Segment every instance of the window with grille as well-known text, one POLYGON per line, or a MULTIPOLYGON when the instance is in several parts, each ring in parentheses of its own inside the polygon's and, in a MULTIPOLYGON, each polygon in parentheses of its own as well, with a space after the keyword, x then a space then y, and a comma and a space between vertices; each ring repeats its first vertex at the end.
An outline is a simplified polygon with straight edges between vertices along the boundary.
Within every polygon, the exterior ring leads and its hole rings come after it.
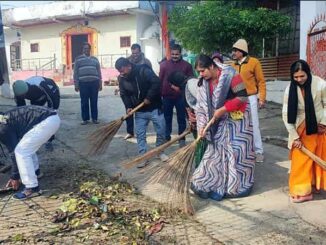
POLYGON ((131 45, 131 37, 129 36, 123 36, 121 37, 120 38, 120 47, 122 48, 126 47, 130 47, 131 45))
POLYGON ((30 48, 31 52, 39 52, 39 44, 37 43, 32 43, 31 45, 30 43, 30 48))

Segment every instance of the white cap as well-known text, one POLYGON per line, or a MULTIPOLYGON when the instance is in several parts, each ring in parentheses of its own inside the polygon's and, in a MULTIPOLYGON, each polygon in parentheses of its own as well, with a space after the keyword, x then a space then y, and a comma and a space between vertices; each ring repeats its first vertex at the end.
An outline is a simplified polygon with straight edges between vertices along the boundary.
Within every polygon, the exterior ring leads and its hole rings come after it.
POLYGON ((248 53, 248 45, 246 40, 244 39, 239 39, 235 44, 234 42, 233 48, 235 48, 243 51, 247 53, 248 53))

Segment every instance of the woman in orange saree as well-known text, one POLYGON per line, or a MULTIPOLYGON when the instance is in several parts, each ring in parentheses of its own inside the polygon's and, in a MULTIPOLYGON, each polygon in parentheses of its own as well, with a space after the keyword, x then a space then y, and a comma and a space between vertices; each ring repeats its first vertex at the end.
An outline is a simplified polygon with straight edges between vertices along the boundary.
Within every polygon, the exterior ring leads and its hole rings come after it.
POLYGON ((291 83, 285 90, 282 114, 284 123, 289 133, 288 147, 290 151, 291 167, 289 179, 289 193, 293 202, 301 202, 308 201, 313 199, 313 193, 317 193, 321 190, 326 190, 326 172, 299 149, 304 146, 310 151, 322 159, 326 160, 326 81, 316 76, 312 75, 308 64, 302 60, 298 60, 291 65, 291 83))

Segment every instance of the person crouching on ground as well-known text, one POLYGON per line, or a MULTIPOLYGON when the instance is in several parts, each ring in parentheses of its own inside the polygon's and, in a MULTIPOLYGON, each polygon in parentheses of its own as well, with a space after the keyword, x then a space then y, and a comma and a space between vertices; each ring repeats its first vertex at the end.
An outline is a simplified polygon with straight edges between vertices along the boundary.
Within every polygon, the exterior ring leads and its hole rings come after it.
POLYGON ((302 60, 298 60, 292 64, 290 69, 291 79, 291 83, 286 89, 284 95, 284 100, 282 113, 284 123, 289 133, 288 146, 290 150, 291 168, 289 178, 289 193, 293 202, 297 203, 312 200, 313 198, 313 191, 317 193, 321 190, 326 190, 326 172, 299 149, 304 146, 310 151, 322 159, 326 161, 326 153, 325 149, 326 145, 326 81, 318 77, 311 74, 310 68, 306 61, 302 60))
POLYGON ((18 190, 20 186, 20 178, 25 187, 25 188, 22 192, 18 192, 13 196, 17 199, 21 199, 30 198, 40 194, 40 191, 37 177, 37 173, 39 169, 39 165, 38 158, 36 154, 37 150, 53 135, 54 135, 59 128, 60 124, 60 118, 55 110, 40 106, 30 105, 14 108, 4 113, 0 113, 0 142, 7 147, 12 159, 12 165, 11 176, 6 186, 7 187, 11 187, 15 190, 18 190))

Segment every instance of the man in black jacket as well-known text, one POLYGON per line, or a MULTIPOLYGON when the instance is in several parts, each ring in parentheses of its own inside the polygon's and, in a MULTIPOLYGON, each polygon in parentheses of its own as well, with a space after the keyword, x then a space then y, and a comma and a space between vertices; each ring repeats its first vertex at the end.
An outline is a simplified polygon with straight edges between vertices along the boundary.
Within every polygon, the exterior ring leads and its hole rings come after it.
MULTIPOLYGON (((13 83, 13 90, 17 106, 26 106, 26 100, 30 100, 30 105, 36 105, 43 106, 47 103, 48 107, 56 110, 59 108, 60 102, 60 93, 59 88, 55 82, 52 79, 40 76, 33 76, 25 80, 18 80, 13 83)), ((54 138, 54 134, 46 144, 46 149, 52 151, 53 149, 52 142, 54 138)))
POLYGON ((6 146, 12 158, 12 170, 10 179, 7 184, 7 187, 11 187, 16 190, 18 190, 20 185, 20 178, 25 187, 25 189, 21 192, 16 193, 14 197, 18 199, 25 199, 39 194, 39 189, 37 177, 37 172, 39 169, 38 159, 36 153, 39 148, 59 129, 60 123, 60 118, 55 110, 40 106, 30 105, 14 108, 4 113, 0 113, 0 143, 6 146))
MULTIPOLYGON (((146 105, 135 113, 135 126, 139 153, 143 154, 147 152, 146 133, 147 127, 149 122, 152 121, 156 134, 156 146, 163 144, 165 140, 165 122, 162 110, 162 103, 160 93, 160 81, 151 68, 147 64, 139 65, 133 65, 128 59, 121 57, 115 62, 115 68, 120 72, 120 81, 119 83, 120 95, 127 109, 127 113, 142 102, 146 105)), ((168 158, 164 153, 160 153, 160 159, 167 162, 168 158)), ((146 166, 149 162, 147 161, 137 166, 140 168, 146 166)))
POLYGON ((43 106, 47 103, 48 107, 56 110, 59 108, 60 102, 60 93, 59 88, 53 80, 45 77, 39 76, 34 76, 29 78, 24 81, 22 80, 18 80, 13 83, 13 90, 17 106, 22 106, 26 105, 26 100, 30 100, 31 105, 36 105, 43 106))

